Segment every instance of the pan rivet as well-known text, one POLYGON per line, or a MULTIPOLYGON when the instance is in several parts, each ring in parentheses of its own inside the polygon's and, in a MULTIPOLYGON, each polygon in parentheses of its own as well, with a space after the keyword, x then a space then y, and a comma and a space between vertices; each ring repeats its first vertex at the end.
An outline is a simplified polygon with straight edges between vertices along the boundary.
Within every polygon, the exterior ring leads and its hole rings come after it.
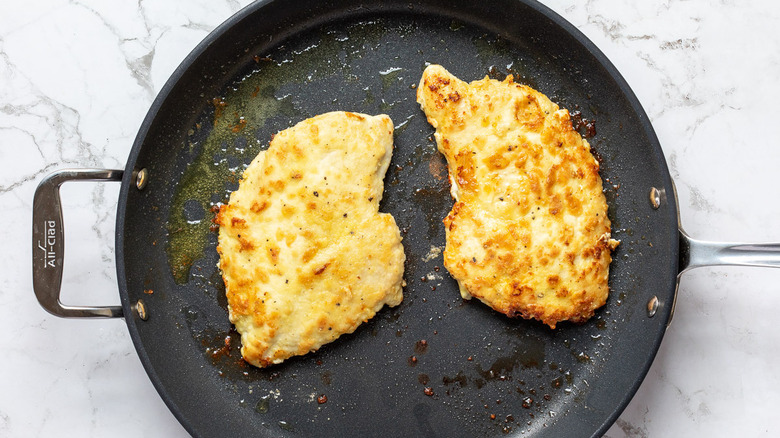
POLYGON ((660 190, 654 187, 652 187, 650 191, 649 197, 651 204, 654 209, 658 209, 661 205, 662 199, 664 195, 663 190, 660 190))
POLYGON ((647 306, 647 311, 648 317, 652 318, 656 313, 658 309, 659 305, 659 301, 657 297, 658 296, 654 296, 648 301, 647 306))
POLYGON ((148 314, 145 307, 143 300, 139 299, 136 304, 135 306, 135 310, 136 310, 140 319, 146 321, 148 318, 148 314))
POLYGON ((140 190, 141 190, 145 187, 148 182, 148 172, 146 168, 143 168, 138 171, 136 175, 136 179, 135 181, 136 187, 140 190))

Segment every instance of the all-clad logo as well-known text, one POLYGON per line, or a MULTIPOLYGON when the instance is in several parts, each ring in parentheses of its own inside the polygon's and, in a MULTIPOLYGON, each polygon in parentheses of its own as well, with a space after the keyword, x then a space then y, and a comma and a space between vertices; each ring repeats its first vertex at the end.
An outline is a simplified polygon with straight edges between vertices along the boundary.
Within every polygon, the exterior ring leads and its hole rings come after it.
POLYGON ((44 221, 45 238, 43 242, 39 240, 38 243, 38 248, 42 250, 44 263, 46 268, 55 268, 56 253, 55 249, 56 241, 56 222, 53 220, 44 221))

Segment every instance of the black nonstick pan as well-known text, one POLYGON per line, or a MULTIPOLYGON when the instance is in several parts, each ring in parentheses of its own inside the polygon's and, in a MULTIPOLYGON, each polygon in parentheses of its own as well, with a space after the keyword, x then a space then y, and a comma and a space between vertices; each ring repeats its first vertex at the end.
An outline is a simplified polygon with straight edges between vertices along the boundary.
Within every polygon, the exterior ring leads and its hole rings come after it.
POLYGON ((591 436, 604 434, 630 400, 651 364, 672 314, 678 277, 686 269, 711 263, 779 265, 777 246, 713 244, 690 239, 679 227, 674 187, 653 129, 633 93, 609 61, 577 30, 542 5, 531 1, 429 1, 418 3, 391 1, 267 1, 250 5, 213 32, 177 69, 154 103, 137 136, 124 171, 61 171, 44 180, 36 193, 33 223, 34 288, 44 308, 60 316, 124 316, 141 360, 160 395, 188 431, 196 436, 591 436), (561 324, 555 331, 535 322, 509 319, 476 302, 464 302, 440 261, 445 238, 442 220, 452 205, 443 158, 436 151, 431 129, 415 101, 415 87, 427 62, 440 64, 464 80, 514 75, 516 81, 530 85, 582 118, 581 128, 599 157, 615 238, 622 240, 610 269, 611 298, 592 320, 580 325, 561 324), (242 170, 275 133, 309 117, 335 109, 392 116, 395 126, 395 149, 380 210, 392 214, 402 230, 406 254, 404 302, 397 308, 382 310, 372 321, 316 352, 261 371, 240 361, 239 340, 228 322, 224 289, 217 264, 213 209, 236 188, 242 170), (63 241, 58 186, 71 179, 122 180, 116 226, 117 274, 122 306, 110 308, 72 308, 58 303, 63 241))

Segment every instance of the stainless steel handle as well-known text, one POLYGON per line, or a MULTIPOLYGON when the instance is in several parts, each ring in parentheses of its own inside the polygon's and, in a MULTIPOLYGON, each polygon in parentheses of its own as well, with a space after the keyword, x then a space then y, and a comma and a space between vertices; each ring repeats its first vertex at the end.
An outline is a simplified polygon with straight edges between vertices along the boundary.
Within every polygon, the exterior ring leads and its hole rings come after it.
POLYGON ((64 244, 64 233, 61 204, 59 191, 62 184, 69 181, 122 181, 123 170, 95 169, 71 169, 58 171, 49 175, 39 184, 34 195, 33 208, 33 226, 32 237, 33 255, 32 259, 33 271, 33 287, 36 297, 43 308, 54 315, 62 317, 85 318, 110 318, 123 316, 122 306, 91 307, 63 305, 60 300, 63 266, 64 244))
POLYGON ((713 242, 693 239, 680 228, 679 232, 680 240, 680 260, 679 273, 698 267, 724 265, 768 267, 775 267, 780 268, 780 243, 766 243, 762 244, 727 242, 713 242))

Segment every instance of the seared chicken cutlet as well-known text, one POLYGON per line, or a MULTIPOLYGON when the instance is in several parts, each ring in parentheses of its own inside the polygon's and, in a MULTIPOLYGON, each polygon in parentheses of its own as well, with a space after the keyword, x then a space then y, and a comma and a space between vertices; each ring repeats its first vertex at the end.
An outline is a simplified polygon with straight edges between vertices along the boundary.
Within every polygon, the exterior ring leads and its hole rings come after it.
POLYGON ((596 309, 605 304, 608 294, 608 274, 612 250, 619 243, 610 237, 610 225, 597 162, 587 142, 572 128, 569 113, 532 88, 514 83, 511 75, 501 82, 487 78, 467 84, 436 64, 425 69, 417 91, 417 99, 431 124, 436 130, 435 136, 439 150, 447 159, 454 206, 444 221, 446 228, 445 267, 458 282, 463 299, 476 297, 494 309, 507 315, 539 320, 553 328, 561 321, 582 322, 591 317, 596 309))
POLYGON ((332 112, 306 120, 275 135, 266 151, 260 152, 245 171, 239 186, 218 214, 219 234, 218 252, 227 294, 230 320, 241 335, 243 359, 256 366, 264 367, 313 351, 347 333, 352 333, 361 323, 371 319, 384 305, 397 306, 402 300, 404 254, 399 230, 392 216, 377 211, 383 192, 383 179, 391 158, 393 143, 393 125, 388 115, 370 116, 346 112, 332 112))

